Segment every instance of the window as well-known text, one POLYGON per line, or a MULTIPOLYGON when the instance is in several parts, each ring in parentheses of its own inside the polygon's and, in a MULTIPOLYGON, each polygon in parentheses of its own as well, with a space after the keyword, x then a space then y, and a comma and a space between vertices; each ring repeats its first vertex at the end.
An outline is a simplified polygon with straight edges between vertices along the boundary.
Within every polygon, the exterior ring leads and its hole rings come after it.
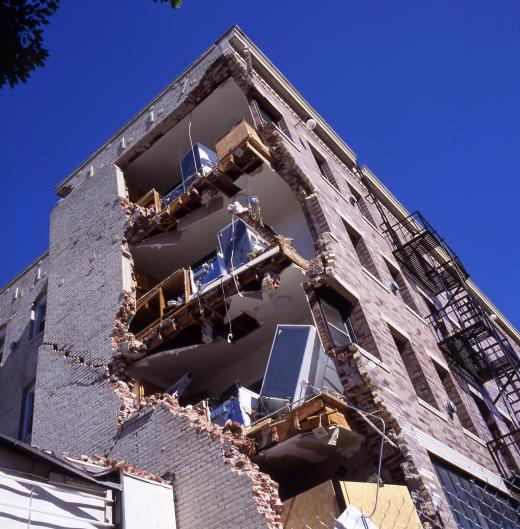
MULTIPOLYGON (((496 420, 485 401, 481 398, 473 394, 472 395, 473 400, 479 412, 481 420, 482 430, 488 432, 491 437, 496 438, 500 437, 502 434, 500 430, 496 420)), ((491 440, 489 438, 485 440, 491 440)))
POLYGON ((371 213, 365 200, 360 193, 348 184, 347 184, 351 193, 356 200, 356 204, 362 216, 375 226, 375 221, 371 213))
POLYGON ((261 102, 257 101, 257 106, 261 117, 265 124, 272 123, 276 125, 287 137, 291 138, 290 132, 286 122, 282 116, 275 110, 271 107, 269 107, 261 102))
POLYGON ((362 266, 378 279, 381 279, 377 268, 374 262, 366 244, 361 235, 350 226, 344 219, 342 219, 345 228, 348 234, 359 260, 362 266))
POLYGON ((316 163, 322 176, 337 189, 339 190, 339 188, 336 180, 329 165, 323 156, 311 146, 311 151, 314 157, 316 163))
POLYGON ((326 322, 328 331, 331 339, 334 346, 343 346, 356 342, 352 326, 350 320, 350 315, 352 308, 349 303, 331 290, 321 287, 318 291, 318 297, 323 316, 326 322))
POLYGON ((439 314, 439 310, 433 301, 424 295, 420 294, 426 308, 427 312, 425 316, 432 324, 440 339, 444 339, 449 335, 449 331, 445 321, 443 317, 439 314))
POLYGON ((42 333, 45 327, 46 313, 46 296, 34 303, 31 313, 32 326, 31 327, 31 338, 35 337, 42 333))
POLYGON ((6 329, 5 325, 1 327, 0 328, 0 368, 3 364, 3 352, 5 344, 6 334, 6 329))
POLYGON ((449 399, 457 406, 457 415, 462 426, 469 431, 478 436, 478 431, 467 408, 464 403, 456 386, 454 380, 449 372, 442 366, 433 361, 436 371, 449 399))
POLYGON ((520 527, 520 503, 515 498, 501 493, 497 490, 472 478, 458 469, 438 460, 431 460, 438 475, 442 488, 458 527, 462 529, 515 529, 520 527))
POLYGON ((22 407, 20 424, 19 439, 24 442, 30 442, 31 438, 32 430, 33 417, 34 403, 35 383, 34 381, 24 389, 22 399, 22 407))
POLYGON ((385 259, 385 261, 393 282, 392 289, 396 295, 398 295, 407 306, 418 314, 419 310, 406 283, 402 274, 394 265, 385 259))
POLYGON ((410 341, 404 337, 396 330, 389 326, 395 345, 399 353, 413 387, 418 398, 435 408, 439 409, 434 395, 416 354, 411 345, 410 341))

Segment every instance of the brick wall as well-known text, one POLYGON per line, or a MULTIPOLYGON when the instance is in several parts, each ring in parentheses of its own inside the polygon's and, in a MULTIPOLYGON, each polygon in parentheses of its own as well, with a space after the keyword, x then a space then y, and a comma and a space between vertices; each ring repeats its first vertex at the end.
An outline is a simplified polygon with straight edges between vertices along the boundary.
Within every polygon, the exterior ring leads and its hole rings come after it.
POLYGON ((113 358, 112 336, 116 315, 121 302, 123 287, 123 259, 121 247, 125 220, 119 197, 122 187, 115 167, 108 163, 103 170, 83 182, 57 204, 52 213, 49 258, 47 325, 37 375, 33 440, 39 446, 54 450, 87 453, 107 448, 116 432, 117 400, 111 391, 92 370, 81 365, 73 365, 53 350, 65 351, 88 362, 108 364, 113 358))
MULTIPOLYGON (((355 298, 352 318, 361 344, 377 361, 358 356, 337 361, 343 372, 346 395, 371 411, 382 407, 400 447, 386 456, 390 468, 420 494, 425 505, 441 490, 427 453, 410 432, 416 427, 490 470, 497 471, 483 442, 467 435, 458 417, 449 418, 442 410, 442 402, 448 398, 428 352, 442 358, 434 332, 424 319, 427 308, 417 289, 403 276, 402 280, 408 288, 406 303, 419 311, 412 310, 389 287, 392 277, 384 258, 393 261, 391 247, 377 227, 381 221, 378 211, 368 200, 356 206, 347 199, 352 190, 364 197, 367 192, 346 166, 257 75, 246 81, 245 66, 224 44, 217 45, 154 101, 155 124, 150 122, 147 108, 135 117, 58 189, 63 198, 52 212, 49 256, 47 324, 43 339, 26 340, 29 308, 45 283, 34 279, 34 266, 0 294, 0 324, 8 321, 6 344, 17 340, 20 346, 5 358, 0 374, 3 399, 0 403, 2 432, 13 434, 18 428, 21 388, 33 378, 38 354, 37 382, 33 441, 40 446, 60 451, 98 453, 121 457, 152 472, 175 472, 180 527, 265 527, 266 521, 253 502, 251 480, 226 466, 220 442, 191 428, 185 418, 158 407, 151 415, 143 413, 119 429, 121 403, 106 372, 114 358, 113 335, 117 316, 125 296, 132 296, 131 261, 125 256, 124 233, 126 219, 120 200, 126 195, 121 173, 116 164, 123 167, 154 142, 229 75, 246 91, 253 83, 257 94, 277 108, 287 123, 290 141, 268 125, 262 135, 272 145, 277 169, 299 198, 318 252, 313 280, 318 284, 322 276, 334 277, 355 298), (420 404, 389 328, 389 323, 404 332, 437 405, 437 410, 420 404), (363 268, 345 226, 346 221, 362 238, 363 256, 370 255, 371 271, 363 268), (323 178, 310 147, 327 161, 333 178, 323 178), (18 285, 22 294, 18 300, 12 300, 14 286, 18 285), (352 370, 362 373, 352 379, 352 370)), ((484 440, 490 435, 466 386, 454 377, 454 384, 473 419, 476 434, 484 440)), ((325 328, 314 314, 323 337, 325 328)), ((496 390, 489 383, 486 388, 491 396, 496 390)))
POLYGON ((31 312, 34 303, 46 291, 48 260, 47 255, 44 255, 4 288, 0 292, 0 337, 5 337, 2 352, 2 363, 0 369, 0 432, 16 438, 19 433, 20 419, 22 408, 22 399, 24 388, 28 387, 35 379, 38 356, 38 349, 43 339, 43 335, 31 336, 31 312), (10 345, 15 343, 16 347, 11 350, 10 345))
MULTIPOLYGON (((498 472, 484 443, 489 439, 489 431, 474 403, 468 387, 453 377, 456 388, 469 412, 479 439, 469 435, 463 428, 461 420, 467 423, 466 418, 455 416, 449 417, 443 408, 443 402, 449 399, 428 352, 443 360, 443 356, 437 345, 435 333, 425 320, 428 309, 417 288, 402 275, 399 279, 404 295, 394 294, 389 286, 393 278, 385 259, 394 263, 391 246, 378 228, 382 218, 374 205, 365 200, 361 207, 350 203, 347 198, 353 188, 363 198, 367 193, 359 181, 284 104, 262 80, 256 78, 256 90, 282 114, 290 130, 292 142, 284 139, 284 148, 295 162, 292 171, 304 174, 309 187, 316 191, 312 195, 313 207, 310 211, 312 225, 318 238, 330 230, 332 251, 334 255, 334 274, 342 283, 352 288, 351 294, 359 296, 358 313, 363 315, 363 319, 352 317, 354 324, 366 338, 368 332, 373 343, 371 352, 382 360, 384 367, 368 361, 370 375, 384 404, 401 428, 419 428, 448 446, 493 472, 498 472), (420 403, 390 330, 388 322, 405 331, 409 348, 413 349, 417 375, 416 386, 421 385, 428 390, 433 409, 420 403), (345 227, 345 220, 363 237, 363 252, 368 252, 377 271, 364 269, 345 227), (334 175, 337 186, 333 186, 320 173, 310 149, 309 143, 326 159, 334 175)), ((427 451, 409 436, 403 436, 403 444, 409 452, 423 483, 434 499, 442 498, 441 487, 434 471, 427 451)), ((441 508, 449 525, 450 516, 444 503, 441 508)), ((492 382, 485 385, 490 394, 495 394, 492 382)), ((497 423, 504 425, 503 421, 497 412, 497 423)), ((322 336, 327 339, 326 332, 322 329, 322 336)), ((356 393, 349 392, 349 396, 356 397, 356 393)))
MULTIPOLYGON (((247 529, 257 529, 269 527, 265 512, 270 511, 269 506, 258 511, 253 488, 261 477, 260 473, 254 473, 253 479, 244 469, 236 470, 225 456, 226 447, 220 434, 214 435, 202 428, 196 428, 188 416, 174 412, 163 404, 154 409, 145 408, 125 424, 117 443, 109 456, 119 458, 158 475, 172 473, 178 529, 236 528, 247 529)), ((276 502, 272 492, 266 493, 276 502)))

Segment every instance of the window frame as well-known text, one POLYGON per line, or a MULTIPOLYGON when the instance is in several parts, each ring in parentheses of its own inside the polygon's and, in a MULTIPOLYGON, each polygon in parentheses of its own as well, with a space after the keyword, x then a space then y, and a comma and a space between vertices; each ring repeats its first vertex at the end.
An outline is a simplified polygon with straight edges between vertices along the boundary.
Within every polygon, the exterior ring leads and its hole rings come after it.
POLYGON ((438 402, 435 393, 417 352, 408 336, 404 336, 399 330, 387 322, 388 329, 395 345, 396 350, 413 389, 418 400, 425 402, 439 412, 444 411, 438 402), (420 379, 416 378, 419 373, 420 379))
POLYGON ((374 218, 367 204, 365 199, 360 192, 356 189, 348 182, 347 183, 348 188, 356 201, 356 206, 362 217, 370 224, 377 229, 378 229, 374 218))
POLYGON ((313 145, 309 143, 310 150, 313 156, 316 165, 322 177, 337 191, 341 194, 338 182, 327 160, 313 145))
POLYGON ((255 101, 258 112, 263 125, 273 123, 279 131, 292 141, 292 137, 290 133, 289 128, 285 119, 281 113, 270 104, 256 99, 255 101))
POLYGON ((327 329, 330 340, 334 347, 342 347, 347 346, 353 343, 357 343, 355 332, 350 319, 350 315, 352 311, 352 306, 348 301, 327 287, 320 287, 317 291, 317 298, 322 316, 327 329), (330 322, 324 305, 329 307, 338 314, 344 329, 338 328, 336 324, 330 322), (333 337, 335 336, 334 332, 339 333, 347 338, 347 343, 338 344, 333 337))
POLYGON ((380 273, 375 261, 362 234, 356 229, 342 216, 341 217, 342 222, 353 247, 361 267, 367 271, 379 281, 382 281, 380 273))
POLYGON ((45 329, 47 310, 47 297, 45 293, 33 303, 31 311, 31 326, 30 337, 31 339, 35 338, 39 336, 43 333, 45 329))
POLYGON ((34 408, 34 404, 36 381, 34 378, 24 389, 22 395, 21 411, 20 416, 19 433, 18 438, 23 442, 27 442, 31 439, 33 428, 34 408))

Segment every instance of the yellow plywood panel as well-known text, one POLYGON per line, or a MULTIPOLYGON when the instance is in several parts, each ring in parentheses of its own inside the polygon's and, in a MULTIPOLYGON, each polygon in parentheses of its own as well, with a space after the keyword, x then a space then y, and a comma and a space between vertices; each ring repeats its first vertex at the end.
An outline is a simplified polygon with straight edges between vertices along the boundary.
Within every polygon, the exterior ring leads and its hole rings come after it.
POLYGON ((340 514, 332 481, 327 481, 305 492, 287 500, 283 503, 282 520, 283 527, 286 529, 302 529, 307 526, 314 527, 318 524, 316 517, 333 527, 332 512, 336 518, 340 514))
MULTIPOLYGON (((371 516, 370 520, 378 529, 423 529, 408 490, 405 486, 395 485, 385 485, 379 488, 379 494, 375 513, 371 516)), ((374 508, 376 497, 376 484, 371 483, 353 482, 341 481, 340 486, 344 496, 344 501, 347 506, 351 505, 354 506, 366 515, 370 514, 374 508)))

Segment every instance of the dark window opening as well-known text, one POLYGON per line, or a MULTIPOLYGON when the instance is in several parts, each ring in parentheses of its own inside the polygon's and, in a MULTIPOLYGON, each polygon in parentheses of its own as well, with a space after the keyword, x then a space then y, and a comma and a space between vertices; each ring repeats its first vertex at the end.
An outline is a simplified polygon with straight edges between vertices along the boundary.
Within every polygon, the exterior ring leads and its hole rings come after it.
POLYGON ((485 401, 475 395, 472 395, 473 399, 482 419, 482 425, 484 429, 488 431, 492 438, 496 438, 502 435, 499 428, 496 420, 485 401))
POLYGON ((343 219, 343 223, 351 241, 359 260, 363 268, 367 269, 373 276, 380 280, 379 272, 364 240, 358 232, 354 231, 343 219))
POLYGON ((260 115, 265 124, 270 123, 274 124, 288 137, 292 139, 290 134, 289 129, 285 120, 278 112, 271 107, 269 107, 261 102, 257 101, 257 104, 260 115))
POLYGON ((434 303, 425 296, 421 295, 425 305, 428 312, 427 316, 428 315, 434 315, 437 311, 437 309, 434 303))
POLYGON ((364 197, 357 191, 349 185, 350 192, 354 197, 356 199, 356 203, 362 216, 375 226, 375 221, 371 213, 367 203, 364 197))
POLYGON ((404 278, 402 273, 392 265, 392 264, 385 260, 388 269, 393 281, 392 289, 396 295, 398 295, 407 306, 415 312, 419 314, 419 310, 414 300, 410 290, 404 278))
POLYGON ((43 332, 45 327, 46 313, 46 297, 37 302, 35 307, 33 309, 31 316, 32 320, 31 331, 31 338, 37 336, 43 332))
POLYGON ((322 155, 311 146, 311 151, 314 157, 316 163, 322 176, 337 189, 339 189, 337 182, 328 163, 322 155))
POLYGON ((431 460, 438 475, 442 488, 458 527, 462 529, 515 529, 520 527, 520 504, 517 499, 501 493, 490 486, 476 480, 458 469, 438 460, 431 460))
POLYGON ((469 431, 478 436, 478 431, 467 408, 464 403, 451 375, 446 369, 434 362, 434 366, 448 397, 455 405, 457 409, 457 415, 462 426, 469 431))
POLYGON ((320 288, 317 292, 320 305, 323 316, 326 322, 328 331, 331 339, 334 346, 344 346, 356 342, 354 331, 350 320, 350 316, 352 311, 352 305, 340 296, 329 289, 324 288, 320 288))
POLYGON ((410 342, 390 327, 390 330, 396 347, 400 355, 417 397, 434 407, 434 408, 439 409, 433 392, 415 352, 412 347, 410 342))
POLYGON ((1 327, 0 328, 0 367, 2 367, 3 363, 3 352, 5 344, 6 336, 6 329, 5 325, 1 327))
POLYGON ((31 438, 33 421, 34 401, 35 387, 35 383, 34 381, 24 389, 22 397, 22 405, 20 422, 19 439, 24 442, 30 442, 31 438))
POLYGON ((440 339, 444 339, 449 335, 449 331, 445 321, 444 321, 443 317, 439 315, 439 311, 435 304, 432 301, 422 294, 420 294, 426 308, 427 313, 425 315, 426 318, 431 318, 430 320, 440 339))

